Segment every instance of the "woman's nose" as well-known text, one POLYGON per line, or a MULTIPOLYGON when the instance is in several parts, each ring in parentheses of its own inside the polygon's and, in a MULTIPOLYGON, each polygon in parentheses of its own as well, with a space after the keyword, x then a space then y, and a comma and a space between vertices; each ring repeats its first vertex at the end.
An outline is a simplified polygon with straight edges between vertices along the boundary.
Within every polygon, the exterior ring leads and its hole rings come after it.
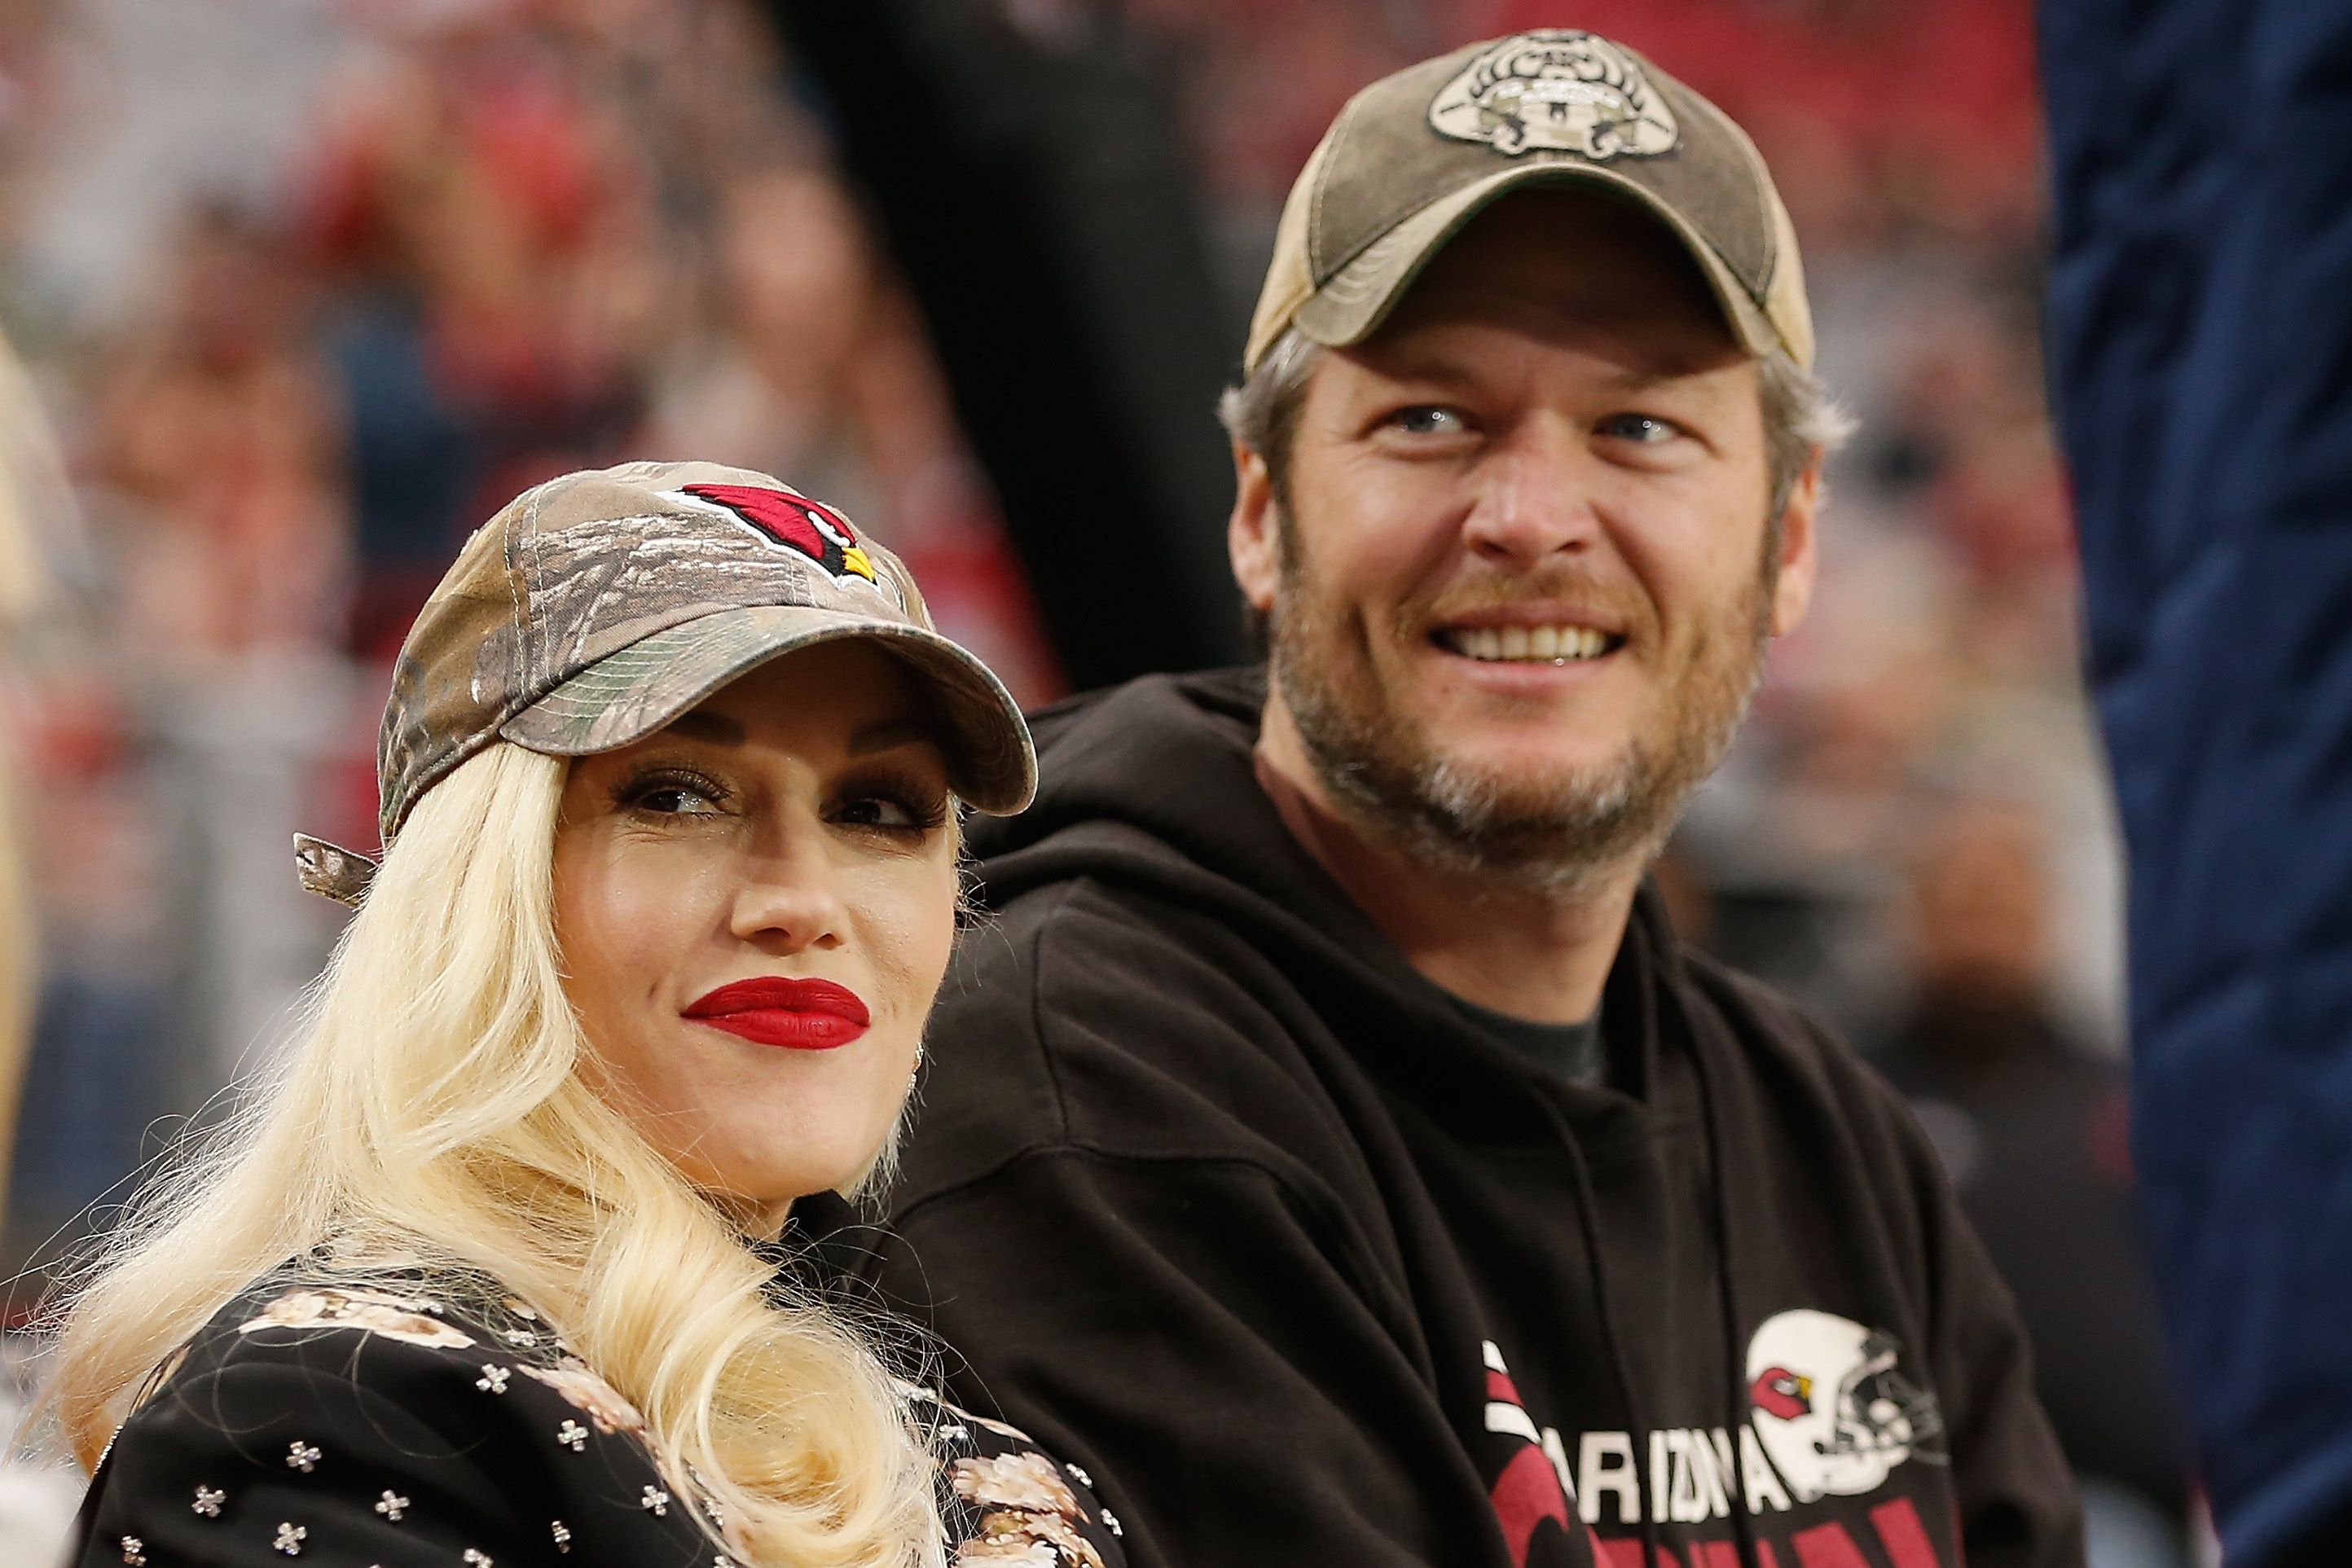
POLYGON ((798 841, 755 858, 746 866, 745 880, 735 894, 730 925, 735 936, 781 953, 839 946, 846 932, 839 870, 819 845, 800 835, 798 841))

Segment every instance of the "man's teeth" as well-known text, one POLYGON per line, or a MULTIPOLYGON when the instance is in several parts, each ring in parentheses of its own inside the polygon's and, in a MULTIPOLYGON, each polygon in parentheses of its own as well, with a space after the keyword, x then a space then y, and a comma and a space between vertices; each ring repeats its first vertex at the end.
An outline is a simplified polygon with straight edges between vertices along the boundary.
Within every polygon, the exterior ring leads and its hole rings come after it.
POLYGON ((1509 627, 1498 628, 1454 628, 1444 632, 1444 642, 1457 653, 1481 661, 1556 661, 1590 659, 1600 655, 1608 648, 1608 636, 1594 629, 1573 626, 1509 627))

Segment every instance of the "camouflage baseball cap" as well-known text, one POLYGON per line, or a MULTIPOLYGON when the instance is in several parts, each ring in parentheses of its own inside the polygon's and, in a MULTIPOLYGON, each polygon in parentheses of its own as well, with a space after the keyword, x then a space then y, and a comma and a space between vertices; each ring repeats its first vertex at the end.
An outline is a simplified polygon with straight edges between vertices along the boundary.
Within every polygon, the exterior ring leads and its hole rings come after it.
POLYGON ((1253 371, 1288 328, 1328 348, 1357 344, 1370 336, 1433 256, 1482 209, 1509 191, 1549 182, 1596 185, 1630 198, 1657 216, 1694 255, 1745 348, 1760 356, 1779 348, 1810 370, 1815 346, 1794 232, 1759 152, 1736 124, 1711 103, 1622 46, 1582 30, 1538 30, 1470 46, 1397 72, 1359 91, 1333 122, 1290 191, 1244 353, 1244 371, 1253 371))
MULTIPOLYGON (((795 649, 846 638, 870 638, 903 661, 919 678, 942 720, 953 790, 979 810, 1007 815, 1026 806, 1036 785, 1034 748, 1016 703, 978 657, 935 632, 914 578, 892 553, 864 540, 841 513, 761 474, 704 463, 635 464, 561 476, 525 492, 472 536, 413 626, 397 659, 379 744, 380 829, 390 844, 420 796, 466 759, 501 738, 548 755, 578 756, 615 749, 653 733, 752 668, 795 649)), ((373 866, 365 858, 309 838, 297 843, 305 886, 354 903, 373 866)))

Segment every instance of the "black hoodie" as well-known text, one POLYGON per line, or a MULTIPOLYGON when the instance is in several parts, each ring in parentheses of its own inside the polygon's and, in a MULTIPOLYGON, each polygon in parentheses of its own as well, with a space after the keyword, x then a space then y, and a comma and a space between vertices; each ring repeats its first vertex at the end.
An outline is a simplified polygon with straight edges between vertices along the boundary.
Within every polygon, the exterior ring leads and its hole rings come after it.
POLYGON ((1253 775, 1263 673, 1150 678, 1039 716, 1045 791, 1028 814, 974 834, 993 921, 967 936, 929 1031, 933 1055, 880 1274, 968 1363, 957 1382, 1092 1473, 1138 1566, 1638 1563, 1645 1537, 1680 1568, 2003 1568, 2081 1563, 2074 1492, 2032 1385, 2014 1312, 1897 1096, 1775 995, 1680 946, 1652 894, 1640 899, 1604 995, 1601 1026, 1621 1087, 1579 1087, 1484 1034, 1447 994, 1413 971, 1292 838, 1253 775))

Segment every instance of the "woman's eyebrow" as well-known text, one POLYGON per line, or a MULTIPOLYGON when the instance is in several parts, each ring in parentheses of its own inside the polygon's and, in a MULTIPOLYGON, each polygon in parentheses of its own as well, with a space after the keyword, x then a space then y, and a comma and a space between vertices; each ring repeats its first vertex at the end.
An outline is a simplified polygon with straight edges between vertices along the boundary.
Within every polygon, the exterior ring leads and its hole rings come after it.
POLYGON ((915 742, 936 742, 935 728, 930 723, 914 716, 903 716, 870 724, 852 732, 845 748, 849 756, 857 757, 915 742))
POLYGON ((667 727, 672 733, 686 738, 702 740, 723 747, 740 747, 747 740, 747 731, 740 723, 721 714, 698 709, 680 716, 667 727))

